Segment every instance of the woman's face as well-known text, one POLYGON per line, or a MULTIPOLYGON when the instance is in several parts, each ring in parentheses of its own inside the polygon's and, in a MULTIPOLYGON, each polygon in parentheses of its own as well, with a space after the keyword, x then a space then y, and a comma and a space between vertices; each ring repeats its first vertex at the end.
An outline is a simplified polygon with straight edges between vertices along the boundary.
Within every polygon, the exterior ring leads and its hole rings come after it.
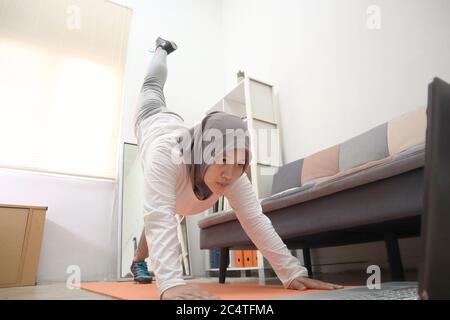
POLYGON ((242 175, 244 171, 245 155, 246 153, 244 149, 235 149, 233 154, 232 152, 228 152, 223 158, 223 164, 213 164, 208 166, 204 176, 204 180, 209 189, 215 194, 222 195, 224 191, 227 186, 233 183, 242 175))

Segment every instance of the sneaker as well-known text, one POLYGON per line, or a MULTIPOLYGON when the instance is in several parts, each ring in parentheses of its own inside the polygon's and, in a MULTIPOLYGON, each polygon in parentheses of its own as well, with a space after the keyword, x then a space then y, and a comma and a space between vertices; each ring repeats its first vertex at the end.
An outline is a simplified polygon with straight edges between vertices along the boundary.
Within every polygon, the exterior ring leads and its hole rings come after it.
POLYGON ((155 50, 156 52, 156 48, 160 47, 163 49, 169 54, 174 51, 178 48, 175 42, 166 40, 160 37, 159 36, 156 40, 155 45, 156 45, 155 50))
POLYGON ((145 283, 145 284, 152 283, 152 278, 148 270, 147 265, 145 261, 133 261, 133 262, 130 268, 134 278, 134 282, 142 284, 145 283))

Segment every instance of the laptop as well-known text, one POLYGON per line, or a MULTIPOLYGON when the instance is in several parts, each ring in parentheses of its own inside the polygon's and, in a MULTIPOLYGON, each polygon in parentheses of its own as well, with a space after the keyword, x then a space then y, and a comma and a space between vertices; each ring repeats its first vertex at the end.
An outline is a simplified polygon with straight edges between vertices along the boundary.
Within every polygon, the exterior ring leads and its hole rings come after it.
POLYGON ((318 293, 276 298, 286 300, 381 300, 450 299, 450 278, 447 273, 450 269, 450 251, 448 247, 450 243, 450 85, 439 78, 434 78, 428 89, 427 128, 426 137, 424 179, 424 209, 422 214, 421 229, 422 262, 419 268, 419 282, 389 282, 380 284, 381 289, 370 289, 365 286, 329 291, 322 291, 318 293))

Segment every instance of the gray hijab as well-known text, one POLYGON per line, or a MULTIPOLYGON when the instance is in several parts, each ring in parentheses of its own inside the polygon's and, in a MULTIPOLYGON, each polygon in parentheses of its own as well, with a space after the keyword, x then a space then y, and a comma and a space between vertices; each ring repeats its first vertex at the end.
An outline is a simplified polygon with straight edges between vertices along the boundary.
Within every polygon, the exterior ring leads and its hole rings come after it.
MULTIPOLYGON (((223 156, 235 149, 244 149, 246 152, 244 167, 245 172, 251 160, 250 142, 247 124, 239 117, 225 112, 215 111, 206 115, 201 122, 189 129, 189 130, 183 138, 182 154, 192 185, 195 194, 199 200, 206 200, 212 193, 204 181, 204 175, 209 165, 216 163, 222 163, 223 156)), ((182 141, 179 138, 178 142, 182 141)))

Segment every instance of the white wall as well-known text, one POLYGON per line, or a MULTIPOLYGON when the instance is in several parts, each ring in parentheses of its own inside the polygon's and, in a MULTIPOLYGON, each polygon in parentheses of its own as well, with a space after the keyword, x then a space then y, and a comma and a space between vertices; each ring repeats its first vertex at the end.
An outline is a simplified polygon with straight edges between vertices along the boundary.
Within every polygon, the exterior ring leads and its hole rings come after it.
MULTIPOLYGON (((235 71, 242 69, 255 78, 268 81, 275 85, 280 106, 282 147, 285 162, 293 161, 350 138, 407 111, 427 104, 427 86, 434 75, 450 81, 450 22, 448 18, 450 2, 446 0, 379 0, 375 1, 369 0, 228 0, 223 2, 223 19, 225 46, 226 85, 231 86, 235 81, 235 71), (381 10, 381 30, 368 30, 366 23, 369 16, 366 11, 370 5, 378 5, 381 10)), ((385 261, 383 243, 314 250, 313 255, 314 262, 325 263, 368 260, 372 252, 380 252, 375 259, 385 261)), ((412 261, 411 256, 417 257, 415 247, 417 239, 402 241, 401 245, 406 261, 412 261)))
POLYGON ((117 222, 113 213, 115 204, 114 199, 115 186, 114 182, 43 174, 1 169, 0 174, 0 203, 5 204, 32 205, 48 207, 46 219, 38 273, 38 282, 59 281, 65 281, 69 274, 65 274, 69 265, 76 265, 80 267, 82 280, 94 280, 115 279, 116 268, 117 234, 117 222))
POLYGON ((427 85, 433 76, 439 76, 450 81, 450 23, 447 18, 450 4, 447 0, 404 0, 394 1, 344 0, 340 1, 326 0, 229 0, 223 2, 223 13, 225 45, 225 67, 228 86, 235 82, 235 70, 242 68, 250 75, 273 83, 278 88, 282 124, 285 160, 291 161, 345 140, 400 114, 426 104, 427 85), (365 26, 369 15, 365 12, 371 4, 377 4, 381 10, 381 30, 370 30, 365 26))

